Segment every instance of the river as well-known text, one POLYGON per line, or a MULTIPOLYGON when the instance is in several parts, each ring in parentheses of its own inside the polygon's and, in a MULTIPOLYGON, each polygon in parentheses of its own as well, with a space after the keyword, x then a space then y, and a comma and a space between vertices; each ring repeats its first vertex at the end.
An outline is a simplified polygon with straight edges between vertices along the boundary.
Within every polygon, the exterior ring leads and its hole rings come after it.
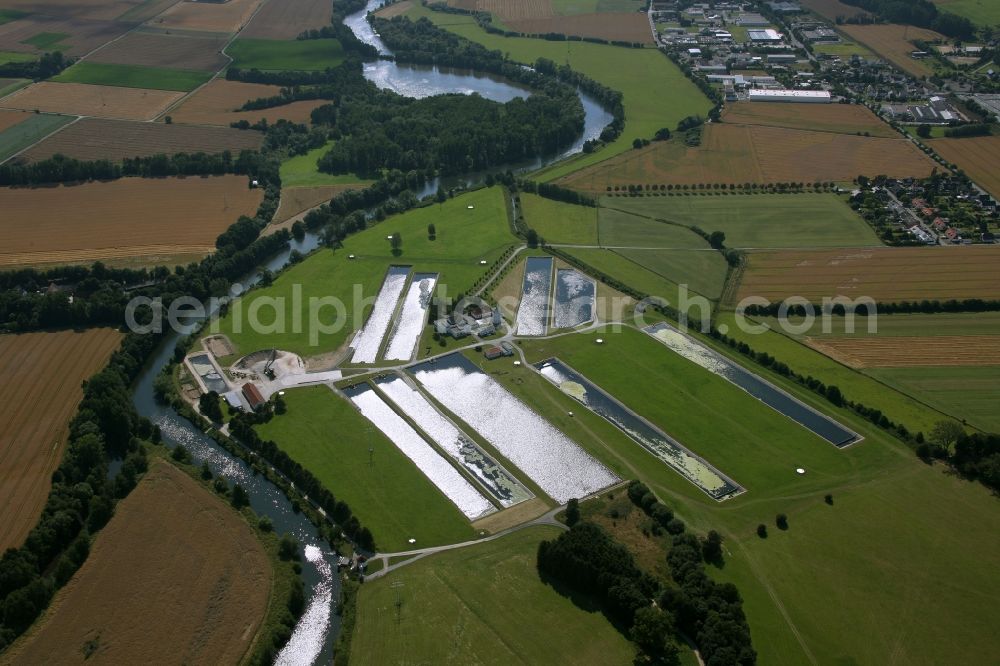
MULTIPOLYGON (((278 656, 275 663, 300 666, 331 662, 340 621, 334 610, 341 592, 336 572, 336 555, 316 535, 316 529, 303 515, 294 512, 289 501, 277 487, 254 472, 244 461, 231 455, 171 408, 157 404, 153 396, 153 381, 172 357, 174 348, 181 335, 171 332, 162 343, 134 384, 133 397, 138 412, 160 426, 165 444, 172 447, 183 443, 196 465, 206 462, 214 474, 245 487, 254 512, 271 519, 276 534, 290 533, 301 543, 304 555, 302 576, 306 587, 307 607, 288 644, 278 656)), ((446 93, 477 94, 500 103, 530 94, 530 90, 494 76, 458 70, 397 64, 389 59, 365 64, 365 76, 378 86, 417 98, 446 93)), ((503 168, 528 170, 540 167, 582 150, 583 142, 597 137, 612 118, 594 99, 580 92, 586 114, 584 134, 563 153, 503 168)), ((385 55, 390 54, 365 19, 366 14, 382 5, 382 0, 372 0, 364 10, 346 18, 345 22, 361 40, 374 45, 385 55)), ((260 266, 276 272, 286 265, 293 249, 307 254, 320 245, 317 234, 307 234, 303 241, 293 241, 288 248, 260 266)), ((447 187, 479 181, 481 174, 468 174, 461 178, 441 184, 447 187)), ((417 193, 421 196, 435 191, 439 183, 435 181, 417 193)), ((250 286, 258 279, 255 271, 241 282, 250 286)))

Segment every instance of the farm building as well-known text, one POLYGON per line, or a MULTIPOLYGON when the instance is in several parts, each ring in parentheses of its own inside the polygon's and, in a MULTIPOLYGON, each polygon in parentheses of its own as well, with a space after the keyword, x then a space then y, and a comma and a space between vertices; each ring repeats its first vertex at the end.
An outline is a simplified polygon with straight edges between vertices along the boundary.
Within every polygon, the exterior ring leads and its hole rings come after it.
POLYGON ((243 385, 242 390, 243 397, 247 402, 252 410, 256 411, 259 407, 265 403, 266 401, 259 389, 254 383, 249 382, 243 385))
POLYGON ((473 334, 482 337, 493 335, 501 320, 501 312, 484 304, 468 306, 464 313, 454 312, 449 316, 436 320, 434 324, 436 332, 441 335, 447 335, 455 339, 460 339, 473 334))
POLYGON ((755 30, 748 30, 747 35, 750 41, 754 43, 775 43, 783 41, 781 33, 774 29, 768 28, 769 29, 755 30))
POLYGON ((503 354, 501 348, 497 346, 493 346, 495 347, 490 347, 484 350, 484 355, 487 360, 494 360, 500 358, 503 354))
POLYGON ((756 89, 748 91, 749 101, 774 102, 811 103, 831 103, 831 95, 829 91, 793 90, 783 89, 771 90, 756 89))

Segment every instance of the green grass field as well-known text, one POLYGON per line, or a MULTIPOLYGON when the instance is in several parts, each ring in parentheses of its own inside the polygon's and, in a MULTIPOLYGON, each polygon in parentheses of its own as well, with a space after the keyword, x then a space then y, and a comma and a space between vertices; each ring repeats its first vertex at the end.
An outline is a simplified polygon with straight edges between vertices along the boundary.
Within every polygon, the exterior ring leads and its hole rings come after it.
POLYGON ((532 194, 524 193, 520 195, 522 211, 528 226, 536 230, 541 238, 550 243, 563 243, 587 245, 596 245, 598 241, 598 209, 593 207, 579 206, 555 201, 532 194))
POLYGON ((1000 25, 1000 5, 993 0, 934 0, 940 9, 962 16, 981 26, 995 26, 1000 25))
MULTIPOLYGON (((646 268, 623 255, 622 251, 603 249, 577 248, 565 248, 564 251, 586 264, 630 286, 645 295, 663 298, 673 304, 677 304, 679 297, 679 282, 646 268)), ((683 281, 691 275, 678 275, 677 279, 683 281)))
POLYGON ((871 57, 873 54, 869 49, 860 44, 854 42, 847 41, 836 44, 814 44, 813 48, 816 54, 824 54, 835 55, 848 58, 853 55, 857 55, 861 57, 871 57))
POLYGON ((28 15, 26 12, 10 9, 0 9, 0 25, 22 18, 28 15))
POLYGON ((33 144, 50 133, 74 120, 74 117, 49 114, 31 114, 33 115, 0 133, 0 161, 4 160, 33 144))
POLYGON ((145 66, 97 63, 83 61, 70 67, 51 80, 61 82, 187 92, 193 90, 207 81, 212 77, 212 73, 200 71, 149 67, 145 66))
POLYGON ((38 60, 38 56, 26 53, 5 51, 0 51, 0 64, 17 63, 32 62, 38 60))
MULTIPOLYGON (((744 196, 605 198, 602 206, 617 208, 645 216, 698 227, 708 232, 721 231, 726 235, 725 246, 738 248, 841 247, 881 245, 873 229, 836 194, 764 194, 744 196)), ((646 228, 657 229, 662 223, 643 219, 646 228)), ((605 235, 602 225, 602 243, 605 235)), ((643 225, 637 225, 640 232, 643 225)))
POLYGON ((317 161, 332 147, 332 141, 324 146, 311 150, 304 154, 292 157, 281 163, 280 170, 280 176, 283 187, 314 187, 328 185, 350 184, 354 183, 367 184, 372 181, 364 181, 350 174, 344 174, 336 175, 320 172, 317 167, 317 161))
POLYGON ((710 250, 698 251, 638 249, 620 249, 615 252, 630 260, 675 283, 687 285, 689 290, 715 300, 721 295, 728 271, 727 263, 719 252, 710 250))
POLYGON ((389 266, 393 264, 412 265, 416 271, 440 272, 439 293, 455 294, 467 290, 486 270, 479 262, 483 259, 491 265, 516 239, 509 231, 505 206, 500 187, 480 190, 393 217, 347 239, 342 248, 335 251, 324 249, 279 276, 271 286, 253 291, 238 302, 220 323, 221 330, 229 336, 241 355, 275 346, 307 357, 336 350, 362 325, 389 266), (346 316, 347 324, 334 332, 318 335, 315 340, 310 340, 310 299, 314 298, 333 297, 345 305, 342 313, 329 305, 319 311, 318 321, 330 325, 340 316, 346 316), (275 320, 275 309, 267 304, 272 297, 288 304, 277 319, 281 325, 255 330, 247 324, 254 308, 260 308, 258 321, 271 325, 275 320), (401 256, 393 256, 386 236, 399 232, 403 242, 401 256), (292 301, 297 289, 301 295, 301 327, 296 331, 292 301), (434 241, 428 239, 427 226, 435 223, 437 235, 434 241), (355 291, 368 302, 355 299, 355 291))
POLYGON ((33 46, 37 49, 42 50, 51 50, 55 48, 60 48, 65 45, 59 44, 72 36, 66 33, 52 32, 41 32, 21 42, 21 43, 33 46))
MULTIPOLYGON (((1000 335, 1000 312, 976 313, 902 314, 880 314, 874 322, 877 336, 910 337, 972 335, 1000 335)), ((846 320, 842 317, 832 317, 829 332, 823 332, 821 320, 817 319, 813 327, 803 334, 815 338, 838 337, 867 337, 869 322, 867 317, 857 316, 854 321, 854 333, 846 332, 846 320)), ((765 318, 765 322, 772 326, 776 326, 778 322, 775 318, 765 318)), ((801 323, 802 319, 789 317, 789 323, 795 325, 801 323)))
POLYGON ((319 71, 339 65, 343 60, 343 51, 339 42, 334 39, 302 40, 278 40, 242 38, 236 40, 226 49, 226 53, 234 59, 232 66, 247 69, 274 70, 319 71))
POLYGON ((351 663, 392 664, 632 664, 635 648, 598 611, 584 610, 540 580, 535 564, 538 542, 558 536, 558 527, 531 527, 487 543, 434 555, 368 582, 359 590, 356 628, 351 649, 351 663), (397 622, 397 593, 401 602, 397 622))
POLYGON ((443 28, 492 49, 498 49, 519 62, 530 64, 542 56, 560 64, 565 63, 605 85, 623 93, 626 124, 622 135, 610 145, 594 153, 579 155, 545 169, 537 175, 542 180, 552 180, 631 149, 634 138, 651 138, 658 129, 665 127, 673 129, 682 118, 691 115, 707 115, 712 105, 665 55, 654 49, 632 49, 582 42, 558 42, 527 38, 508 38, 487 33, 477 26, 472 17, 433 12, 415 3, 405 14, 412 19, 425 16, 443 28))
POLYGON ((287 390, 285 397, 289 412, 257 427, 260 437, 275 441, 283 451, 312 472, 334 496, 348 503, 361 522, 371 530, 380 551, 394 551, 472 539, 476 534, 463 515, 396 447, 375 428, 345 399, 336 395, 325 386, 287 390), (373 464, 369 465, 369 446, 374 447, 373 464), (409 537, 417 540, 413 547, 408 542, 409 537))
POLYGON ((620 474, 642 478, 696 530, 718 529, 725 536, 726 566, 714 574, 739 586, 761 664, 841 663, 848 664, 979 662, 1000 646, 1000 640, 988 630, 992 599, 1000 590, 1000 582, 989 573, 1000 561, 1000 517, 988 490, 921 463, 904 445, 865 423, 766 372, 765 376, 865 435, 864 441, 840 451, 759 404, 749 395, 662 349, 655 349, 637 333, 601 331, 605 345, 595 346, 586 334, 525 343, 530 360, 557 355, 627 404, 678 438, 749 489, 744 495, 721 504, 713 502, 633 445, 608 432, 577 408, 574 418, 564 416, 574 401, 549 387, 502 378, 508 388, 530 402, 620 474), (782 531, 773 526, 778 511, 789 515, 790 530, 782 531), (770 535, 765 541, 755 535, 757 523, 768 523, 770 535), (823 503, 825 493, 833 494, 833 507, 823 503), (806 475, 795 475, 797 465, 807 469, 806 475))
POLYGON ((557 15, 567 16, 572 15, 595 13, 626 12, 634 12, 642 9, 643 3, 637 0, 552 0, 552 8, 557 15))
POLYGON ((630 247, 676 249, 705 249, 710 246, 703 238, 685 227, 677 224, 669 224, 619 210, 609 206, 616 205, 617 200, 603 200, 599 213, 599 234, 600 244, 605 247, 630 247))
POLYGON ((1000 411, 996 408, 1000 401, 1000 370, 995 366, 932 366, 928 367, 893 368, 867 368, 867 373, 886 383, 982 430, 990 432, 1000 432, 1000 411))

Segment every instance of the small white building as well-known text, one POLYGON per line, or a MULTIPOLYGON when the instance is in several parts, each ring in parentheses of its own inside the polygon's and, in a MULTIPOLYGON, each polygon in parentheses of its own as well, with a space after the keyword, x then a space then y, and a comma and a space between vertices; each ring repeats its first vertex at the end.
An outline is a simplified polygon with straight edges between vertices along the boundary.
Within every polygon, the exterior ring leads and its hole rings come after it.
POLYGON ((824 91, 802 90, 778 89, 769 90, 763 89, 751 89, 748 93, 748 97, 749 101, 768 102, 818 103, 829 103, 832 101, 830 91, 824 91))

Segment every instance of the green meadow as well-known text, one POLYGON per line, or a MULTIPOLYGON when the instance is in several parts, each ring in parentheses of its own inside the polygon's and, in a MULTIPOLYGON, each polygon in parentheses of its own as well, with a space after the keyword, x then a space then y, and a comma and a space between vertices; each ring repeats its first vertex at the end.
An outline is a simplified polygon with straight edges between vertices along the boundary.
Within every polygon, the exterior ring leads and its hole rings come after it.
POLYGON ((343 50, 339 42, 334 39, 296 40, 280 40, 239 38, 226 48, 226 53, 234 59, 232 66, 244 69, 312 71, 319 71, 338 66, 343 60, 343 50))
POLYGON ((311 150, 303 154, 288 158, 281 164, 279 173, 283 187, 313 187, 329 185, 353 184, 358 183, 360 187, 373 181, 364 181, 350 174, 344 174, 336 175, 319 172, 317 165, 318 160, 332 147, 333 141, 325 145, 311 150))
POLYGON ((131 65, 114 64, 83 61, 75 64, 50 80, 61 82, 187 92, 193 90, 213 77, 210 72, 131 65))

